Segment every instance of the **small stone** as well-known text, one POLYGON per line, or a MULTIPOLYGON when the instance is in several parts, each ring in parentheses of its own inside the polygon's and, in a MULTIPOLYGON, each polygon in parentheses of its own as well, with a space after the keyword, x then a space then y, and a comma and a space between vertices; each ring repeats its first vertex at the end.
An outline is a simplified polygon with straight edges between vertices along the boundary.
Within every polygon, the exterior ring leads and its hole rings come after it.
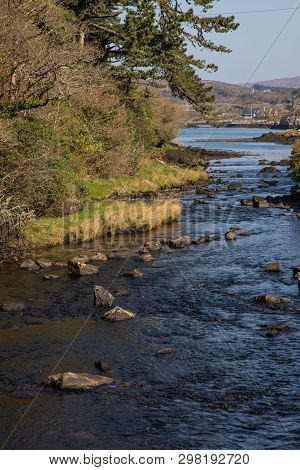
POLYGON ((273 262, 271 263, 270 263, 265 267, 265 271, 268 272, 273 272, 280 273, 282 270, 281 263, 279 262, 273 262))
POLYGON ((177 249, 186 247, 190 245, 191 245, 191 238, 188 236, 183 236, 179 238, 174 240, 171 240, 169 244, 170 246, 177 249))
POLYGON ((55 280, 60 279, 60 276, 52 274, 48 274, 50 275, 44 275, 43 278, 45 280, 55 280))
POLYGON ((68 263, 67 262, 57 261, 55 262, 53 262, 53 266, 58 267, 67 267, 68 265, 68 263))
POLYGON ((231 231, 231 230, 225 234, 226 241, 227 240, 232 241, 237 239, 237 235, 235 231, 231 231))
POLYGON ((48 269, 52 267, 52 262, 50 260, 44 259, 38 259, 36 262, 40 268, 44 269, 48 269))
POLYGON ((139 259, 141 261, 146 262, 150 262, 154 260, 154 258, 149 252, 147 253, 140 254, 139 259))
POLYGON ((175 348, 169 347, 171 348, 164 348, 160 350, 158 350, 155 354, 156 358, 157 357, 165 355, 169 355, 174 354, 177 352, 175 348))
POLYGON ((25 270, 32 271, 40 269, 39 265, 32 260, 31 259, 27 259, 21 263, 20 268, 25 270))
POLYGON ((159 241, 152 241, 150 242, 146 242, 144 246, 150 251, 159 251, 161 248, 161 242, 159 241))
POLYGON ((99 252, 97 253, 90 258, 89 261, 94 262, 104 262, 108 260, 107 256, 103 253, 99 252))
POLYGON ((68 264, 68 268, 69 274, 73 275, 82 276, 87 276, 94 275, 98 274, 99 270, 98 267, 79 261, 75 261, 75 262, 71 260, 68 264))
POLYGON ((109 311, 104 314, 102 318, 107 321, 112 322, 116 322, 128 320, 135 318, 135 314, 120 307, 115 307, 109 311))
POLYGON ((241 205, 244 206, 252 206, 253 203, 251 199, 242 199, 241 201, 241 205))
POLYGON ((241 230, 240 226, 232 226, 234 227, 230 227, 230 231, 240 231, 241 230))
POLYGON ((137 269, 135 269, 129 272, 124 273, 124 276, 136 278, 142 278, 144 275, 145 274, 137 269))
POLYGON ((196 204, 205 205, 203 204, 208 204, 208 201, 205 199, 196 198, 195 200, 194 198, 194 203, 196 204))
POLYGON ((114 298, 112 294, 104 288, 101 286, 94 286, 94 305, 97 307, 111 306, 114 302, 114 298))
POLYGON ((216 197, 216 194, 214 193, 210 192, 208 193, 207 194, 207 198, 212 199, 216 197))
POLYGON ((24 310, 25 306, 23 303, 3 303, 5 304, 0 304, 0 310, 8 312, 20 311, 24 310))

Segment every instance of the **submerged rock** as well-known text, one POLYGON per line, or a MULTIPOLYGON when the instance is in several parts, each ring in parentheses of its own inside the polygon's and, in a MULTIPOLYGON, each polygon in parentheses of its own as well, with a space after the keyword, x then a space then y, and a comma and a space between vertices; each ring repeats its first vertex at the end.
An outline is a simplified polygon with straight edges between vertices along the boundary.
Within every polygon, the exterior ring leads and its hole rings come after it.
POLYGON ((97 360, 99 361, 95 361, 95 367, 101 372, 110 371, 112 369, 111 365, 106 362, 102 360, 97 360))
POLYGON ((284 333, 288 333, 292 331, 292 327, 291 329, 288 324, 284 323, 274 323, 276 324, 265 325, 261 327, 265 330, 266 337, 275 337, 279 335, 284 333))
POLYGON ((67 262, 59 261, 55 261, 57 262, 53 262, 53 266, 58 267, 67 267, 68 265, 68 263, 67 262))
POLYGON ((73 259, 69 261, 68 266, 68 270, 69 274, 73 275, 82 276, 87 276, 94 275, 98 274, 99 270, 99 268, 95 266, 79 261, 73 259))
POLYGON ((0 310, 8 312, 21 311, 23 311, 25 307, 26 306, 22 303, 3 303, 5 304, 0 304, 0 310))
POLYGON ((241 227, 239 226, 232 226, 231 228, 230 226, 230 231, 240 231, 241 229, 241 227))
POLYGON ((127 272, 124 273, 124 277, 125 276, 136 278, 142 278, 144 275, 145 274, 137 269, 134 269, 134 270, 127 272))
POLYGON ((292 302, 290 298, 285 297, 281 297, 267 294, 265 295, 259 295, 254 297, 254 301, 258 303, 276 304, 285 303, 290 303, 292 302))
POLYGON ((185 235, 177 239, 171 240, 169 243, 170 247, 176 248, 177 249, 184 248, 190 245, 191 245, 191 239, 190 237, 185 235))
POLYGON ((251 236, 251 232, 249 231, 241 231, 240 233, 239 231, 239 236, 246 237, 251 236))
POLYGON ((149 252, 145 252, 139 255, 139 260, 145 262, 150 262, 154 260, 154 258, 149 252))
POLYGON ((95 307, 112 306, 114 302, 114 297, 111 293, 101 286, 94 286, 94 303, 95 307))
POLYGON ((232 182, 234 183, 230 183, 228 186, 228 190, 230 191, 235 190, 242 188, 243 184, 242 186, 242 183, 238 182, 232 182))
POLYGON ((135 318, 136 315, 133 313, 120 307, 115 307, 109 311, 104 314, 102 318, 107 321, 112 322, 116 322, 128 320, 135 318))
POLYGON ((195 204, 199 204, 202 205, 207 204, 209 203, 207 199, 195 198, 194 201, 195 204))
POLYGON ((280 170, 273 166, 267 166, 262 169, 261 169, 259 173, 262 174, 268 173, 271 174, 280 174, 281 172, 280 170))
POLYGON ((192 241, 192 244, 198 245, 200 244, 207 243, 213 241, 220 240, 220 235, 218 234, 211 234, 213 235, 208 235, 202 236, 197 239, 192 241))
POLYGON ((52 274, 47 274, 49 275, 44 275, 43 278, 45 280, 55 280, 60 279, 60 276, 52 274))
POLYGON ((89 261, 94 262, 104 262, 108 260, 107 256, 103 253, 101 252, 99 252, 97 253, 90 258, 89 261))
POLYGON ((161 242, 159 241, 152 241, 150 242, 146 242, 144 246, 150 251, 159 251, 161 248, 161 242))
POLYGON ((282 271, 282 267, 280 262, 276 261, 278 262, 273 262, 266 265, 265 270, 267 272, 273 272, 280 273, 282 271))
POLYGON ((40 266, 34 261, 30 259, 27 259, 21 263, 20 268, 25 270, 32 271, 40 269, 40 266))
POLYGON ((99 375, 94 375, 90 374, 69 372, 65 372, 63 373, 55 374, 48 377, 46 384, 54 387, 60 390, 71 391, 86 391, 91 390, 103 385, 108 385, 113 383, 114 381, 112 378, 99 375))
POLYGON ((170 348, 165 348, 158 350, 155 354, 156 358, 157 357, 165 355, 169 355, 174 354, 177 352, 175 348, 169 347, 170 348))

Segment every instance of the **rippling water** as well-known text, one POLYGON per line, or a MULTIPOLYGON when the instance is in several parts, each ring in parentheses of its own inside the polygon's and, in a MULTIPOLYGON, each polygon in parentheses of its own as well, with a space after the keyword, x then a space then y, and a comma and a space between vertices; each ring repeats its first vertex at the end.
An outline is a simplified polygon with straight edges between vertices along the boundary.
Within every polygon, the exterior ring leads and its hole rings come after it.
MULTIPOLYGON (((278 160, 289 157, 291 147, 267 143, 218 143, 205 143, 208 148, 222 148, 247 152, 248 156, 211 163, 210 172, 226 180, 236 173, 243 173, 242 177, 233 179, 243 184, 243 190, 236 192, 222 192, 208 205, 193 205, 195 194, 191 191, 183 197, 184 212, 180 223, 166 229, 171 233, 189 234, 193 237, 208 233, 225 232, 233 224, 252 232, 251 237, 239 238, 234 244, 218 241, 177 251, 172 254, 157 253, 153 263, 140 264, 135 255, 141 241, 138 237, 133 241, 124 237, 119 244, 124 255, 132 255, 125 259, 113 260, 103 264, 99 276, 70 280, 61 268, 62 280, 45 282, 40 274, 22 272, 16 267, 4 267, 0 272, 0 301, 25 301, 29 306, 21 316, 2 312, 0 316, 0 409, 1 417, 0 442, 8 448, 33 449, 269 449, 297 449, 300 444, 299 376, 299 301, 298 288, 292 277, 291 266, 300 260, 300 243, 299 221, 291 211, 274 209, 261 210, 240 206, 240 199, 255 194, 280 194, 288 192, 292 183, 286 167, 276 180, 277 185, 267 190, 259 187, 263 180, 273 180, 273 175, 259 175, 258 159, 278 160), (57 369, 97 373, 93 363, 101 357, 112 364, 112 375, 116 381, 114 386, 87 393, 64 393, 49 389, 40 389, 40 383, 58 363, 57 369), (96 283, 106 286, 112 291, 128 289, 127 295, 119 296, 116 303, 135 312, 137 316, 135 320, 118 324, 107 324, 101 320, 102 310, 93 311, 92 290, 96 283), (293 299, 295 308, 288 310, 279 307, 274 310, 253 303, 253 296, 266 293, 288 296, 293 299), (275 338, 265 338, 261 325, 283 321, 290 325, 292 332, 275 338), (283 271, 280 275, 264 273, 265 264, 276 259, 282 261, 283 271), (144 270, 145 276, 141 279, 130 279, 116 274, 134 267, 144 270), (177 349, 177 355, 157 359, 154 353, 159 349, 170 346, 177 349)), ((179 139, 186 144, 195 145, 195 140, 209 137, 213 131, 213 138, 239 138, 261 135, 261 129, 202 129, 184 129, 179 139)), ((97 243, 83 247, 53 250, 47 255, 55 259, 67 259, 76 252, 99 248, 105 250, 111 249, 111 244, 97 243)), ((151 234, 153 238, 169 236, 164 229, 151 234)))

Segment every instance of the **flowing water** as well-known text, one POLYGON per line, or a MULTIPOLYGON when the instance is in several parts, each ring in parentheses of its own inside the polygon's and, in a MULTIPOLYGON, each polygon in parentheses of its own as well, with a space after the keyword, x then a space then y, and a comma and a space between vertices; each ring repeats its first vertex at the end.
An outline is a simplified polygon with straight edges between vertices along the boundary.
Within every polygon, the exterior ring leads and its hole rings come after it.
MULTIPOLYGON (((16 266, 2 266, 0 273, 0 302, 25 301, 27 306, 23 314, 0 312, 0 412, 1 416, 0 443, 10 449, 297 449, 300 444, 299 360, 300 354, 299 292, 290 267, 300 261, 300 223, 292 211, 275 209, 256 209, 240 206, 240 199, 255 194, 287 194, 292 184, 287 168, 276 178, 272 175, 259 175, 258 159, 278 160, 289 157, 291 147, 267 143, 238 142, 234 143, 207 142, 201 146, 246 152, 246 156, 211 163, 209 170, 215 176, 227 180, 237 173, 244 174, 232 180, 243 183, 243 190, 221 192, 207 205, 194 205, 195 192, 190 190, 182 199, 184 208, 181 222, 147 235, 156 239, 181 234, 189 234, 193 237, 216 232, 222 234, 221 240, 168 253, 156 252, 154 262, 143 264, 135 258, 143 235, 77 247, 51 250, 47 256, 57 260, 94 249, 108 251, 118 246, 124 257, 104 263, 98 276, 75 279, 68 278, 63 267, 50 270, 62 274, 60 281, 42 281, 42 273, 23 272, 16 266), (93 363, 100 358, 111 363, 115 385, 86 393, 60 392, 50 388, 41 388, 40 384, 53 370, 97 373, 93 363), (93 284, 100 284, 112 291, 118 291, 116 304, 131 310, 138 315, 134 320, 111 325, 100 319, 104 310, 93 308, 93 284), (253 302, 254 295, 267 293, 286 296, 294 300, 292 306, 273 309, 253 302), (274 338, 265 337, 263 325, 285 321, 293 331, 274 338), (233 224, 251 232, 251 237, 239 237, 236 242, 225 242, 223 235, 233 224), (279 259, 284 269, 281 274, 268 274, 263 270, 266 263, 279 259), (142 279, 126 278, 118 273, 137 267, 146 274, 142 279), (164 347, 175 347, 178 354, 158 358, 154 352, 164 347), (277 181, 276 185, 266 189, 261 180, 277 181)), ((261 129, 201 129, 183 129, 180 139, 184 144, 197 146, 197 138, 247 138, 260 135, 261 129)))

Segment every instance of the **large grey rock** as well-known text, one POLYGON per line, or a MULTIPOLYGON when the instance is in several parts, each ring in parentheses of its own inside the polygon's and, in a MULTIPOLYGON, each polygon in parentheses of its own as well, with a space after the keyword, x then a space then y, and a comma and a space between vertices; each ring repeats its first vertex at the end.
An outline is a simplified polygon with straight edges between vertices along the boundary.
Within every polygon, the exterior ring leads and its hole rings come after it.
POLYGON ((116 322, 128 320, 135 318, 135 314, 120 307, 115 307, 103 315, 103 319, 110 322, 116 322))
POLYGON ((50 385, 60 390, 71 391, 86 391, 91 390, 103 385, 108 385, 113 383, 114 381, 112 378, 103 376, 82 373, 68 372, 63 373, 55 374, 48 377, 45 385, 50 385))
POLYGON ((101 286, 94 286, 94 304, 96 307, 111 306, 113 305, 114 301, 114 296, 107 290, 101 286))
POLYGON ((39 265, 34 261, 30 259, 27 259, 21 263, 20 268, 25 270, 32 271, 40 269, 39 265))

